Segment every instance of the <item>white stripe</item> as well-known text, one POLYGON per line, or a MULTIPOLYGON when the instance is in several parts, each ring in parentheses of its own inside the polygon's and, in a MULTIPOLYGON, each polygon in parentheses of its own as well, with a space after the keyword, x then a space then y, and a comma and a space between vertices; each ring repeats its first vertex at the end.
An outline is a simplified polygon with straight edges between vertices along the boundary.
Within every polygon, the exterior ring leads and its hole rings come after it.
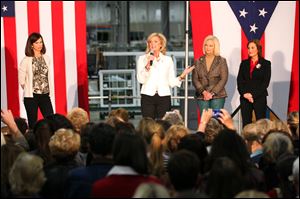
MULTIPOLYGON (((25 56, 25 48, 27 40, 28 34, 28 22, 27 17, 28 19, 27 10, 27 1, 16 1, 15 4, 15 9, 16 17, 15 15, 16 25, 16 34, 17 54, 17 58, 18 68, 21 61, 25 56)), ((18 83, 19 89, 19 95, 20 113, 20 117, 27 118, 25 107, 23 101, 23 96, 24 92, 20 85, 18 83)))
MULTIPOLYGON (((39 1, 39 5, 40 27, 40 32, 43 37, 46 49, 46 54, 50 57, 50 61, 51 61, 50 67, 54 68, 53 61, 53 49, 52 24, 51 5, 51 1, 39 1)), ((54 112, 55 114, 56 112, 55 99, 51 99, 52 104, 54 112)), ((55 83, 54 78, 54 74, 51 81, 55 83)), ((54 96, 55 94, 55 87, 54 89, 54 96)))
POLYGON ((65 58, 66 83, 67 107, 67 111, 69 111, 74 107, 78 107, 78 99, 77 74, 77 70, 76 51, 75 18, 75 5, 74 1, 64 1, 63 5, 64 33, 65 58))
POLYGON ((287 2, 279 1, 277 6, 265 31, 265 57, 271 61, 272 65, 272 71, 271 82, 268 91, 269 91, 268 104, 271 108, 282 120, 286 120, 288 106, 290 85, 291 69, 293 56, 294 34, 295 16, 295 12, 296 2, 287 2))
POLYGON ((1 17, 1 109, 7 109, 7 96, 6 79, 6 71, 5 58, 5 54, 4 37, 4 30, 3 17, 1 17))
POLYGON ((220 42, 221 54, 222 57, 226 58, 229 72, 228 81, 225 88, 227 92, 228 97, 226 99, 225 107, 229 112, 233 112, 240 104, 239 98, 239 94, 237 90, 236 82, 236 78, 238 73, 239 66, 241 61, 241 28, 238 21, 235 16, 227 1, 211 1, 212 24, 213 26, 213 34, 218 37, 220 42))

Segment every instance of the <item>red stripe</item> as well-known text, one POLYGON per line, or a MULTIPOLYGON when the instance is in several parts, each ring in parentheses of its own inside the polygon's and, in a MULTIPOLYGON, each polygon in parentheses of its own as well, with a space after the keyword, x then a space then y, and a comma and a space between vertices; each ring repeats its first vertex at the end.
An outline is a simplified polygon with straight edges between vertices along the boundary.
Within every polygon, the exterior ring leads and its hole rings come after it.
POLYGON ((292 65, 291 80, 290 85, 291 83, 290 90, 289 101, 288 108, 288 112, 297 111, 299 111, 299 1, 297 1, 296 4, 296 16, 295 20, 294 39, 294 47, 292 65))
POLYGON ((7 97, 7 108, 11 110, 14 116, 19 116, 20 114, 19 97, 18 88, 19 90, 18 81, 18 72, 17 53, 16 48, 17 50, 16 37, 16 25, 15 18, 13 17, 3 17, 4 36, 5 56, 6 73, 7 97))
POLYGON ((212 34, 213 32, 210 1, 190 1, 190 6, 191 20, 193 41, 194 53, 194 59, 198 59, 199 57, 203 55, 203 41, 206 36, 212 34))
MULTIPOLYGON (((34 32, 40 32, 40 28, 39 13, 39 2, 37 1, 28 1, 27 3, 28 23, 28 35, 29 35, 34 32)), ((40 109, 38 109, 38 120, 42 119, 43 117, 41 113, 40 109)))
POLYGON ((79 103, 79 107, 83 108, 85 110, 89 113, 88 89, 87 70, 86 44, 86 2, 79 1, 78 3, 76 0, 75 4, 75 8, 76 34, 76 49, 77 67, 78 99, 79 103))
POLYGON ((40 31, 39 20, 39 2, 37 1, 28 1, 27 4, 28 22, 28 32, 29 36, 32 32, 38 32, 40 31))
MULTIPOLYGON (((193 42, 194 54, 194 58, 195 60, 199 58, 199 57, 203 55, 203 42, 206 36, 212 34, 213 34, 212 20, 211 13, 211 6, 209 1, 190 1, 190 11, 191 17, 192 33, 193 39, 192 37, 193 42)), ((197 105, 198 123, 199 124, 200 122, 200 112, 197 105)))
POLYGON ((53 60, 54 72, 55 86, 54 84, 55 90, 56 113, 64 114, 64 116, 67 112, 67 103, 66 90, 65 61, 64 42, 63 11, 63 3, 60 1, 54 1, 56 2, 51 2, 52 9, 52 24, 53 46, 53 60))
POLYGON ((264 32, 260 40, 260 41, 262 48, 262 56, 265 57, 265 34, 264 32))
POLYGON ((243 30, 241 30, 241 56, 242 60, 247 59, 248 57, 248 53, 247 46, 248 40, 243 30))

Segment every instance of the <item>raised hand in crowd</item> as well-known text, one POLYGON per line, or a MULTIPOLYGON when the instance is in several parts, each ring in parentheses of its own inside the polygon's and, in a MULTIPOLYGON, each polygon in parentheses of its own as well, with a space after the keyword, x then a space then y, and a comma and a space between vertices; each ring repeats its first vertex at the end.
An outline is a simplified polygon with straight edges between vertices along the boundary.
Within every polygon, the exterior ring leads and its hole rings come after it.
POLYGON ((208 122, 213 115, 213 110, 211 109, 204 109, 201 116, 201 120, 197 131, 204 132, 205 132, 205 129, 208 122))
POLYGON ((220 109, 220 111, 219 115, 218 120, 229 129, 235 130, 235 128, 232 117, 231 116, 226 109, 220 109))
POLYGON ((14 117, 11 111, 12 110, 2 110, 1 108, 1 118, 2 122, 6 124, 12 133, 16 134, 19 130, 16 123, 15 122, 14 117))

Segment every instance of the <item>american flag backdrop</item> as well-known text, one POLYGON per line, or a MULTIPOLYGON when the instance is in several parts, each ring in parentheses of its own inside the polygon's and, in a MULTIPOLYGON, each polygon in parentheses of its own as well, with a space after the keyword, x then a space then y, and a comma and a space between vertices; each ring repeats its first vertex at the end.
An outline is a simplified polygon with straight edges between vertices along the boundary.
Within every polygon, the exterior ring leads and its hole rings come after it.
POLYGON ((86 47, 86 3, 83 1, 19 1, 1 1, 1 109, 11 109, 14 115, 26 118, 26 114, 23 102, 23 91, 18 82, 18 67, 22 59, 25 55, 25 47, 28 35, 34 32, 40 32, 43 37, 46 48, 46 53, 51 59, 51 66, 54 70, 54 77, 53 79, 55 91, 55 97, 52 102, 55 113, 66 114, 72 107, 81 107, 88 112, 88 87, 87 70, 86 47))
POLYGON ((225 108, 232 112, 239 106, 240 102, 236 84, 236 80, 241 60, 247 58, 247 42, 252 39, 260 39, 263 46, 263 54, 265 58, 271 61, 271 69, 272 71, 270 84, 268 88, 269 95, 267 99, 268 105, 282 120, 286 120, 287 113, 291 111, 299 111, 299 19, 299 2, 293 1, 200 1, 190 1, 190 7, 194 53, 196 59, 203 55, 202 48, 204 38, 209 34, 213 34, 219 38, 221 49, 221 56, 226 57, 229 70, 229 76, 226 88, 228 95, 225 105, 225 108))

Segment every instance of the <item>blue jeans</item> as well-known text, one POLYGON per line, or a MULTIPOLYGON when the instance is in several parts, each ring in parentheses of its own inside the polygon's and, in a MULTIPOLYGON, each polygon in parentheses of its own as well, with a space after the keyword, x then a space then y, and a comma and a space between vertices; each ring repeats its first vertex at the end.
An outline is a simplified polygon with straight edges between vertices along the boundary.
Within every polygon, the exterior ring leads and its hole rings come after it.
POLYGON ((218 98, 216 99, 212 99, 207 101, 203 100, 197 100, 197 104, 200 111, 200 115, 202 115, 202 111, 205 109, 222 109, 224 106, 225 102, 225 98, 218 98))

